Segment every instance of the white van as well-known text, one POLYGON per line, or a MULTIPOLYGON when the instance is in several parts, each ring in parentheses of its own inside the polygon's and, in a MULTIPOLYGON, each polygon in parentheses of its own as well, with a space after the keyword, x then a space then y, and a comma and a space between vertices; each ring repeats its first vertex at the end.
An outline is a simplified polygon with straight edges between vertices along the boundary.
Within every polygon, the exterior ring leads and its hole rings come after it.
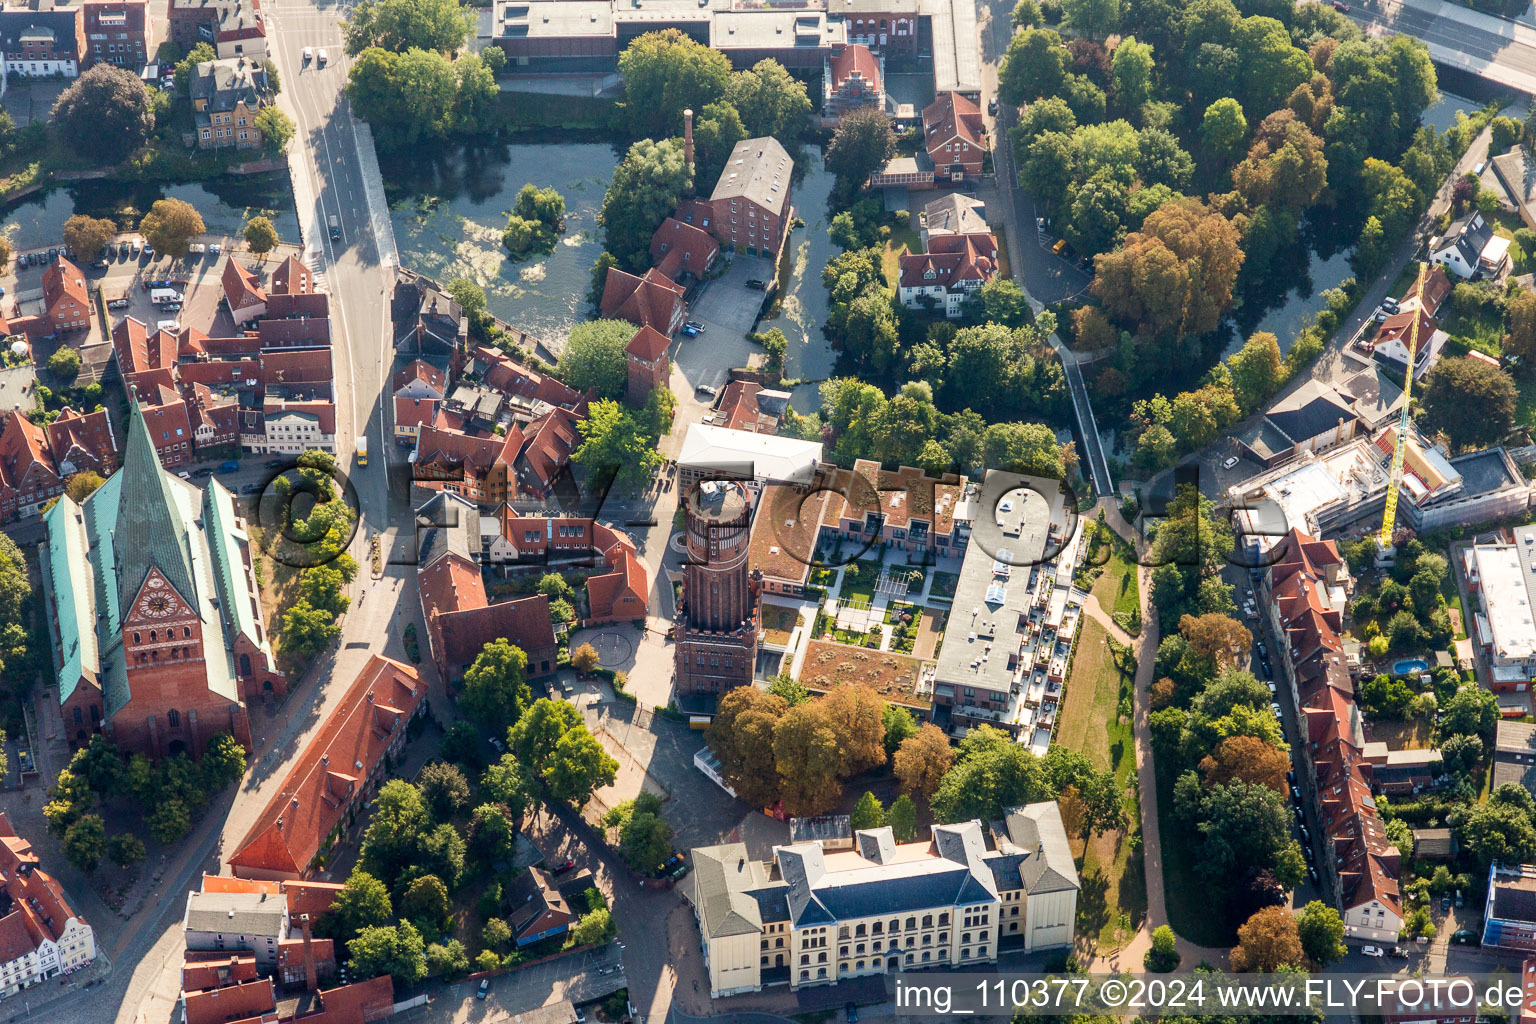
POLYGON ((156 288, 151 290, 150 296, 152 304, 159 305, 183 301, 183 293, 171 288, 156 288))
POLYGON ((163 331, 174 333, 180 331, 180 326, 179 321, 172 319, 167 320, 162 320, 157 322, 157 329, 163 331))

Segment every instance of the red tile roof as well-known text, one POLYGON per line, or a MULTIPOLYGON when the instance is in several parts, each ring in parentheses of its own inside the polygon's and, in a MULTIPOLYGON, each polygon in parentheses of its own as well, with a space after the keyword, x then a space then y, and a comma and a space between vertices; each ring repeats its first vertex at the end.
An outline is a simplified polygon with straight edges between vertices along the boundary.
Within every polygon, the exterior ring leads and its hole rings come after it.
POLYGON ((256 324, 258 344, 260 348, 329 346, 331 342, 329 319, 322 317, 310 317, 303 319, 263 319, 256 324))
POLYGON ((369 781, 425 697, 425 690, 414 668, 376 654, 372 656, 287 775, 280 790, 264 810, 228 862, 237 873, 271 877, 300 877, 306 873, 330 831, 342 822, 353 799, 369 788, 369 781))
POLYGON ((552 405, 575 410, 585 415, 587 398, 561 381, 547 374, 538 372, 515 360, 501 350, 481 345, 473 354, 486 385, 510 396, 546 402, 552 405))
POLYGON ((268 300, 265 291, 261 286, 257 277, 253 272, 242 266, 231 256, 227 256, 221 279, 225 298, 231 309, 237 311, 258 304, 263 304, 268 300))
POLYGON ((668 279, 654 268, 647 270, 642 278, 614 268, 609 268, 600 305, 602 316, 608 319, 626 319, 638 325, 655 327, 665 333, 670 333, 682 312, 684 289, 668 279))
POLYGON ((882 88, 879 67, 877 60, 868 48, 859 44, 850 44, 830 58, 831 84, 834 91, 841 89, 850 78, 856 76, 868 83, 876 93, 882 88))
POLYGON ((653 235, 650 247, 650 254, 656 270, 674 281, 685 271, 697 278, 703 276, 718 254, 719 245, 709 233, 696 225, 686 223, 673 217, 667 217, 653 235))
POLYGON ((51 313, 60 300, 71 300, 88 313, 90 306, 90 299, 83 272, 61 254, 45 270, 42 277, 42 287, 45 307, 51 313))
POLYGON ((256 979, 258 972, 254 954, 245 952, 217 953, 186 951, 182 973, 182 989, 186 992, 193 992, 256 979))
POLYGON ((997 245, 995 236, 988 234, 930 236, 926 253, 900 255, 900 287, 919 287, 954 284, 965 281, 991 282, 997 270, 997 245), (931 268, 936 274, 931 281, 925 276, 931 268))
MULTIPOLYGON (((392 390, 397 391, 419 380, 442 394, 447 384, 447 378, 445 372, 422 359, 416 359, 395 372, 392 382, 392 390)), ((496 351, 483 349, 479 351, 496 351)))
POLYGON ((314 292, 316 287, 312 272, 294 255, 289 255, 271 275, 271 292, 278 294, 308 294, 314 292))
POLYGON ((116 467, 118 461, 115 436, 105 409, 83 415, 66 406, 55 421, 44 428, 54 463, 62 474, 90 469, 105 473, 116 467))
POLYGON ((515 464, 520 482, 535 490, 547 489, 568 463, 572 454, 581 444, 581 438, 577 425, 583 417, 563 409, 555 409, 529 424, 524 431, 526 443, 518 453, 515 464))
POLYGON ((297 929, 299 916, 308 913, 313 921, 329 909, 344 886, 340 883, 286 879, 255 879, 205 873, 202 878, 202 892, 207 893, 236 893, 249 892, 285 895, 293 927, 297 929))
POLYGON ((48 450, 46 434, 17 410, 6 410, 0 417, 4 427, 0 427, 0 485, 22 490, 29 476, 35 477, 40 474, 55 478, 59 475, 48 450))
POLYGON ((219 988, 187 992, 184 997, 185 1024, 224 1024, 275 1011, 276 1007, 274 988, 271 978, 259 978, 219 988))
POLYGON ((386 973, 370 980, 319 992, 322 1010, 318 1013, 299 1018, 296 1024, 366 1024, 390 1015, 394 1004, 394 991, 391 977, 386 973))
POLYGON ((330 348, 313 349, 287 349, 265 350, 259 356, 264 385, 327 382, 334 380, 330 348))
POLYGON ((327 318, 329 313, 329 297, 323 293, 311 293, 307 294, 273 294, 268 296, 265 317, 271 319, 288 319, 300 317, 319 319, 327 318))
POLYGON ((430 398, 419 399, 394 397, 394 422, 396 427, 419 428, 432 423, 438 407, 439 400, 430 398))
POLYGON ((418 572, 418 587, 428 628, 432 635, 434 655, 443 674, 452 678, 459 668, 472 662, 486 644, 502 637, 522 648, 530 657, 529 673, 536 671, 533 663, 537 657, 547 657, 556 645, 547 596, 539 595, 489 605, 478 565, 456 553, 448 552, 418 572))
MULTIPOLYGON (((981 160, 980 150, 984 150, 984 127, 980 110, 975 102, 957 92, 947 92, 939 95, 923 112, 925 146, 930 155, 943 152, 943 145, 956 141, 969 143, 973 150, 977 150, 976 159, 981 160)), ((952 163, 951 159, 941 156, 934 156, 935 165, 952 163)))
POLYGON ((666 353, 670 345, 670 340, 664 335, 649 326, 642 326, 626 346, 625 352, 647 362, 653 362, 666 353))
MULTIPOLYGON (((5 923, 17 917, 30 937, 30 950, 46 939, 58 940, 76 915, 57 880, 40 866, 40 860, 28 841, 16 835, 4 813, 0 811, 0 880, 15 909, 0 921, 0 945, 8 944, 17 938, 14 925, 5 923)), ((15 958, 0 954, 0 964, 15 958)))

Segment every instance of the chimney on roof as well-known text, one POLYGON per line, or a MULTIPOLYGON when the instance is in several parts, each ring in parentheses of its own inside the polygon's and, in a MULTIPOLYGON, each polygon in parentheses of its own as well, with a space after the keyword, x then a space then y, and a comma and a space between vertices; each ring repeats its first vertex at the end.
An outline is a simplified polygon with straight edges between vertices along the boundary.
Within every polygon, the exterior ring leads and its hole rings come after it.
POLYGON ((311 992, 316 991, 318 987, 317 968, 313 948, 313 940, 310 916, 305 913, 300 915, 299 921, 303 940, 303 959, 305 972, 306 988, 311 992))
POLYGON ((693 115, 692 109, 685 109, 683 114, 684 120, 684 155, 690 183, 692 182, 694 170, 693 115))

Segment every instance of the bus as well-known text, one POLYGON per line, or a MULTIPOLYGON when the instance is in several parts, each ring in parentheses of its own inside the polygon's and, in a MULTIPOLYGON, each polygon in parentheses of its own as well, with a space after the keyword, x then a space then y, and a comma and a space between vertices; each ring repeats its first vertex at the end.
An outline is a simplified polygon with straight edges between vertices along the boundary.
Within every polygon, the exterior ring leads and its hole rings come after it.
POLYGON ((367 465, 368 459, 368 445, 366 436, 360 436, 357 441, 356 450, 356 460, 358 465, 363 466, 367 465))

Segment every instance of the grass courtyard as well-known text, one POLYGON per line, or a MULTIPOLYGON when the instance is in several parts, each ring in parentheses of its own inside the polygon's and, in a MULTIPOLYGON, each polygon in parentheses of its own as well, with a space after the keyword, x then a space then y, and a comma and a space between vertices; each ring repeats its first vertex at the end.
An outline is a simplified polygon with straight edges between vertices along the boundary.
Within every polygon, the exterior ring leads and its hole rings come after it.
POLYGON ((1086 844, 1074 837, 1070 843, 1079 860, 1082 890, 1078 903, 1078 934, 1088 936, 1099 954, 1123 946, 1137 932, 1146 917, 1147 899, 1140 835, 1134 736, 1129 714, 1134 686, 1134 666, 1128 662, 1123 669, 1110 649, 1108 632, 1096 620, 1084 619, 1054 741, 1085 755, 1097 770, 1113 770, 1122 790, 1129 830, 1096 835, 1086 844))

